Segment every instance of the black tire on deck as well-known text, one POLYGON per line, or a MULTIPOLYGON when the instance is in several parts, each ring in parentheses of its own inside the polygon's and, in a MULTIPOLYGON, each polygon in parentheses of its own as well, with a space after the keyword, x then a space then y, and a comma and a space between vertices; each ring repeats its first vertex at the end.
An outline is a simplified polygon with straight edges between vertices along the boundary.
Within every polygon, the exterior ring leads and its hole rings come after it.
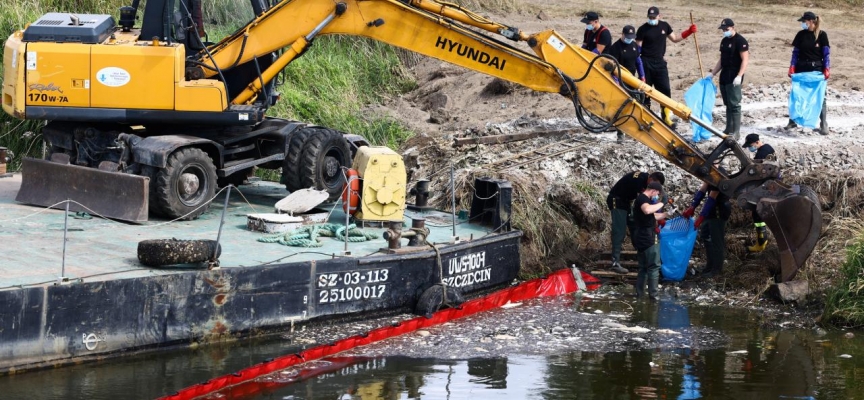
POLYGON ((209 202, 215 194, 217 185, 216 169, 210 157, 202 150, 195 148, 183 148, 176 151, 169 156, 166 167, 157 171, 155 180, 151 182, 150 192, 156 191, 152 197, 158 207, 154 208, 167 217, 172 218, 178 218, 182 216, 185 221, 195 219, 209 208, 209 202))
POLYGON ((287 153, 283 163, 282 174, 282 181, 285 185, 287 191, 292 192, 303 188, 300 176, 301 159, 304 146, 307 140, 314 132, 316 128, 304 128, 293 133, 290 137, 287 153))
POLYGON ((206 262, 212 259, 218 259, 221 254, 221 246, 218 247, 215 240, 189 240, 167 239, 154 239, 139 242, 137 251, 138 259, 143 265, 155 267, 170 265, 198 263, 206 262))
POLYGON ((317 128, 313 134, 309 137, 304 146, 301 160, 299 164, 300 170, 301 187, 306 188, 314 187, 319 190, 326 190, 329 194, 328 201, 336 200, 341 195, 345 181, 343 168, 350 168, 352 163, 351 149, 347 141, 340 132, 324 128, 317 128))

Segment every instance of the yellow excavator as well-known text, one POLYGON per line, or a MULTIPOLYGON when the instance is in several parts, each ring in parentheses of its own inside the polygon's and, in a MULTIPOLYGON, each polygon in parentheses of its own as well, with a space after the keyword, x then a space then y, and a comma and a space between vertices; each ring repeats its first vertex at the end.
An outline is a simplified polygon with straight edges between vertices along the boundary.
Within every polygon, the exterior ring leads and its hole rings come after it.
POLYGON ((343 183, 341 168, 350 166, 353 150, 366 143, 362 137, 295 121, 266 117, 264 112, 279 99, 274 79, 288 64, 307 51, 314 51, 313 40, 320 35, 347 35, 367 37, 544 92, 558 93, 573 103, 579 122, 592 133, 617 128, 653 150, 670 162, 736 199, 741 206, 755 208, 777 238, 780 255, 779 281, 791 280, 814 248, 822 227, 819 200, 809 188, 781 183, 777 164, 752 162, 735 140, 691 115, 690 109, 654 90, 620 67, 612 57, 597 55, 572 44, 552 29, 530 35, 515 27, 493 21, 456 4, 432 0, 283 0, 271 5, 264 0, 251 0, 254 16, 249 23, 217 43, 205 43, 201 0, 146 0, 141 25, 136 28, 139 0, 119 9, 119 23, 112 16, 50 12, 8 38, 4 50, 3 110, 16 118, 44 120, 45 160, 25 159, 18 201, 46 206, 72 198, 106 216, 129 221, 145 221, 149 211, 172 217, 196 218, 203 211, 219 185, 243 182, 253 167, 282 169, 282 179, 289 191, 315 186, 338 196, 343 183), (660 118, 636 99, 646 95, 685 120, 696 122, 723 140, 707 155, 664 124, 660 118), (741 169, 729 174, 714 167, 714 161, 729 156, 739 160, 741 169))

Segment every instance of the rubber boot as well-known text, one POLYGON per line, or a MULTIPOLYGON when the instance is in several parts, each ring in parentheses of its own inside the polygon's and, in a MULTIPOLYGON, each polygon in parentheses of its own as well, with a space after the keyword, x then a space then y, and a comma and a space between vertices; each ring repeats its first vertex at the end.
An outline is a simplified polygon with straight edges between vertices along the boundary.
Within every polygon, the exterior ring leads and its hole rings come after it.
POLYGON ((740 132, 741 118, 741 114, 737 113, 730 116, 732 120, 731 122, 730 131, 736 141, 740 140, 740 132))
POLYGON ((823 100, 822 110, 820 116, 820 126, 819 133, 822 135, 829 135, 829 130, 827 122, 827 102, 823 100))
POLYGON ((766 248, 768 241, 766 234, 767 233, 767 229, 763 222, 761 225, 756 225, 755 229, 756 233, 756 244, 752 246, 748 247, 748 251, 753 253, 758 252, 762 252, 766 248))
POLYGON ((787 130, 796 128, 798 123, 794 122, 791 118, 788 120, 788 124, 783 128, 787 130))
POLYGON ((673 129, 677 128, 674 122, 672 118, 672 113, 670 109, 664 107, 660 110, 663 116, 663 122, 668 126, 673 129))

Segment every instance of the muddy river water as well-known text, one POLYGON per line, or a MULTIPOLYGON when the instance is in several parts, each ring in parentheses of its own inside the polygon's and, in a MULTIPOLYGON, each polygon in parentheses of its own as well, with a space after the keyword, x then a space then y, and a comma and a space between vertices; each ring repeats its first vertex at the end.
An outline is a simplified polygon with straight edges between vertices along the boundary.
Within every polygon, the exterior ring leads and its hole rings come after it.
MULTIPOLYGON (((216 394, 210 398, 277 399, 382 399, 425 398, 429 399, 542 398, 554 399, 634 398, 696 399, 701 398, 756 399, 864 399, 864 333, 815 329, 785 329, 763 324, 759 311, 695 305, 669 300, 646 304, 623 298, 577 299, 567 296, 550 300, 536 300, 379 343, 296 369, 286 370, 231 391, 216 394)), ((157 397, 210 378, 232 372, 331 337, 315 337, 310 330, 263 340, 253 340, 138 356, 10 376, 0 377, 0 399, 144 399, 157 397)), ((329 327, 328 335, 348 334, 349 328, 329 327)))

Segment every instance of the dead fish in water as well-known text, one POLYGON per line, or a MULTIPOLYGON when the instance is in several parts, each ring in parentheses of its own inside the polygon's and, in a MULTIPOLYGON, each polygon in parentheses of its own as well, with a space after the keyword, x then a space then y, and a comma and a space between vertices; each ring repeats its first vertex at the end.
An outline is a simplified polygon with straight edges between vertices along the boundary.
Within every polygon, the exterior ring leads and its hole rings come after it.
POLYGON ((644 333, 652 331, 648 328, 644 328, 639 326, 633 326, 635 327, 630 327, 616 328, 612 330, 614 330, 623 332, 628 333, 644 333))

